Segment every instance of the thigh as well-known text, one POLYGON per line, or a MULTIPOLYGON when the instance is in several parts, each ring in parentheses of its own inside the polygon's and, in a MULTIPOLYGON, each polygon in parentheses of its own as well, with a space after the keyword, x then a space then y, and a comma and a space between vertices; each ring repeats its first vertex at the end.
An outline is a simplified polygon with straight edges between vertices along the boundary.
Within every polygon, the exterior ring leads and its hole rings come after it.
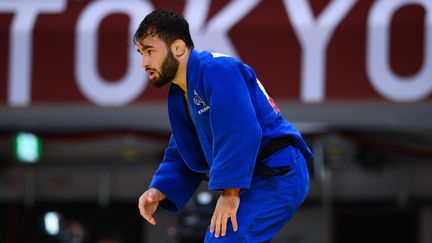
POLYGON ((237 232, 233 232, 231 223, 228 224, 226 236, 217 238, 207 230, 205 242, 233 242, 246 243, 269 242, 274 236, 289 220, 294 214, 304 200, 308 191, 309 179, 305 162, 301 154, 297 162, 302 164, 283 176, 255 176, 251 182, 251 186, 249 190, 242 190, 240 196, 240 206, 237 215, 239 229, 237 232))

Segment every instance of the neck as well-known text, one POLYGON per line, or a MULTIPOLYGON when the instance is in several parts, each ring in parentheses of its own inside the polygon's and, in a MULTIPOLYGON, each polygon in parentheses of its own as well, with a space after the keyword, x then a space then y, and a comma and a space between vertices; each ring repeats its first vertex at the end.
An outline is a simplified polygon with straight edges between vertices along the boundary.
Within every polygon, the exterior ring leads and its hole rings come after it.
POLYGON ((173 83, 177 85, 186 93, 187 93, 187 65, 191 51, 188 48, 184 53, 184 54, 178 57, 177 58, 179 62, 179 67, 177 73, 172 82, 173 83))

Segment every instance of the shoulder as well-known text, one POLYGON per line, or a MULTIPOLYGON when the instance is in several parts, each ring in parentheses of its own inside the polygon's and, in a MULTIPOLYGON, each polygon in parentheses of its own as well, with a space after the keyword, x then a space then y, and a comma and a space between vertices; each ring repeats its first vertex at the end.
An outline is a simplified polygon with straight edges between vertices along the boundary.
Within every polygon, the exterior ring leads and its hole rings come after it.
POLYGON ((249 66, 245 64, 239 59, 218 53, 213 53, 205 51, 199 52, 197 56, 199 60, 198 63, 199 67, 195 70, 199 70, 198 75, 196 79, 199 82, 195 83, 208 90, 224 87, 227 85, 231 85, 234 83, 238 83, 239 80, 244 80, 246 84, 248 80, 256 80, 255 75, 253 70, 249 66))
POLYGON ((214 53, 206 52, 208 53, 205 58, 201 61, 203 71, 205 76, 208 75, 218 74, 223 76, 225 74, 233 74, 237 72, 240 72, 240 70, 245 68, 246 66, 243 62, 236 58, 228 56, 223 54, 218 53, 214 53))

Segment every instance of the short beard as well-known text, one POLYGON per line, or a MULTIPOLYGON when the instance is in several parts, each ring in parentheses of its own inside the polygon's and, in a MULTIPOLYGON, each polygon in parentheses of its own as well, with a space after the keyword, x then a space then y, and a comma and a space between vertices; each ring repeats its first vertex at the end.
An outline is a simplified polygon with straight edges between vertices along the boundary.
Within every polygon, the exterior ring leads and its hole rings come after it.
POLYGON ((168 53, 161 66, 161 72, 157 71, 159 75, 159 77, 153 80, 152 79, 152 83, 155 87, 159 88, 162 87, 166 84, 171 82, 174 78, 178 70, 179 66, 179 62, 174 56, 171 50, 169 49, 168 48, 168 53))

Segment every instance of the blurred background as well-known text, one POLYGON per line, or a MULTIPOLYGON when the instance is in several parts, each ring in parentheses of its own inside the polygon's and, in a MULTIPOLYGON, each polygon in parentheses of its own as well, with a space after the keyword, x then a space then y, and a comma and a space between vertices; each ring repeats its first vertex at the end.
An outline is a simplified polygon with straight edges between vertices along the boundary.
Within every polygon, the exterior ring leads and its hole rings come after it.
POLYGON ((161 159, 170 134, 165 101, 167 88, 157 89, 149 85, 132 42, 134 32, 143 17, 156 8, 169 7, 180 11, 190 23, 191 33, 198 50, 210 50, 238 57, 253 67, 267 91, 278 103, 285 117, 300 129, 316 156, 308 163, 311 179, 310 193, 302 208, 274 239, 274 243, 342 243, 371 242, 432 243, 432 0, 329 0, 316 1, 300 0, 197 0, 177 1, 99 0, 0 0, 0 243, 49 242, 74 243, 150 243, 201 242, 218 194, 207 191, 207 183, 203 184, 182 212, 174 214, 162 210, 157 213, 158 226, 152 226, 141 220, 137 207, 138 197, 145 191, 161 159))

